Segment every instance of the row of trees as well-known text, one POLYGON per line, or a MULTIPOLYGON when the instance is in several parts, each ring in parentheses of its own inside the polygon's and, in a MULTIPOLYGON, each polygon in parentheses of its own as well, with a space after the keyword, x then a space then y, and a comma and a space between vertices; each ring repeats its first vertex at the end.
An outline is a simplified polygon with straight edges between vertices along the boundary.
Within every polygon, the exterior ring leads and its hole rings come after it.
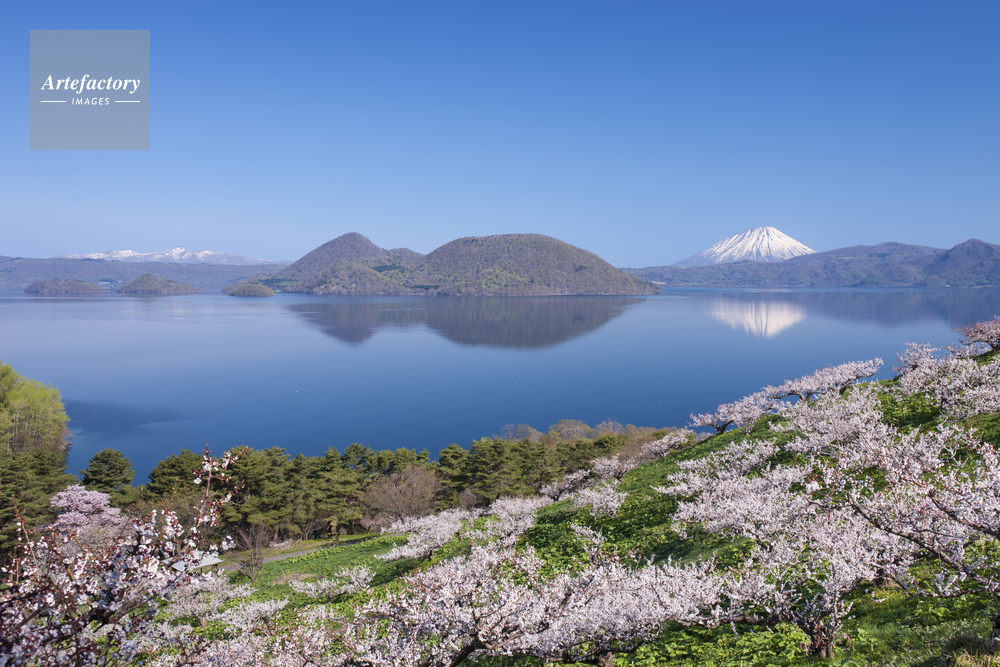
MULTIPOLYGON (((241 496, 222 513, 223 524, 230 527, 260 525, 268 527, 275 538, 307 538, 335 532, 358 532, 407 516, 421 516, 443 508, 484 506, 501 496, 533 495, 565 474, 588 466, 593 459, 640 445, 665 433, 633 428, 630 440, 621 426, 621 434, 607 432, 592 439, 559 440, 549 437, 513 440, 490 436, 473 442, 469 450, 453 444, 441 451, 437 462, 430 461, 428 453, 406 449, 376 451, 359 444, 351 444, 342 454, 332 447, 322 457, 290 456, 280 447, 244 453, 231 472, 242 484, 241 496)), ((83 472, 86 488, 110 492, 121 507, 137 500, 136 507, 143 510, 173 497, 175 507, 188 506, 200 491, 188 478, 200 457, 187 450, 162 460, 150 473, 149 482, 139 493, 125 487, 125 478, 110 471, 127 467, 127 461, 119 453, 100 453, 83 472), (101 472, 95 470, 100 457, 101 472), (112 457, 120 463, 111 466, 112 457)))
MULTIPOLYGON (((487 505, 500 496, 535 495, 540 489, 571 471, 587 467, 592 459, 639 446, 665 432, 607 421, 594 428, 573 419, 557 423, 544 435, 524 425, 505 427, 502 434, 521 438, 494 436, 473 442, 469 450, 453 444, 441 451, 438 462, 430 462, 428 453, 405 448, 377 451, 359 444, 351 444, 342 454, 332 447, 322 456, 289 455, 280 447, 257 451, 246 449, 231 472, 242 485, 238 499, 220 514, 225 529, 264 526, 273 539, 316 537, 338 532, 355 533, 408 516, 421 516, 446 507, 487 505)), ((201 456, 185 449, 160 461, 143 486, 133 486, 135 471, 125 454, 106 448, 95 454, 80 473, 80 484, 88 490, 109 494, 111 505, 138 516, 164 504, 177 512, 181 521, 192 520, 202 489, 192 482, 191 472, 200 465, 201 456)), ((65 472, 65 449, 37 448, 16 455, 0 456, 0 483, 18 489, 15 500, 30 528, 50 522, 55 518, 47 500, 77 480, 65 472)), ((13 526, 14 502, 5 494, 4 526, 13 526)), ((14 544, 12 529, 0 547, 9 552, 14 544)))
MULTIPOLYGON (((607 421, 594 428, 575 420, 564 420, 543 434, 524 425, 504 427, 501 435, 480 439, 467 450, 454 444, 445 449, 437 462, 430 462, 428 454, 404 448, 379 451, 354 443, 342 453, 332 448, 321 457, 290 456, 281 448, 246 452, 233 472, 242 484, 240 502, 229 506, 220 518, 227 528, 264 526, 274 538, 314 537, 335 532, 356 532, 406 516, 426 514, 447 506, 487 504, 499 496, 533 494, 542 486, 597 457, 651 439, 654 430, 607 421)), ((78 480, 66 471, 69 442, 68 419, 57 390, 21 376, 8 365, 0 365, 0 555, 11 553, 17 542, 15 527, 19 519, 29 529, 51 524, 57 516, 49 500, 78 480)), ((201 491, 192 481, 191 472, 200 465, 201 457, 187 449, 164 459, 151 471, 147 485, 134 486, 135 472, 130 461, 121 452, 105 449, 95 454, 80 473, 79 483, 88 490, 109 494, 111 505, 138 516, 164 504, 176 510, 181 521, 192 521, 201 491)))

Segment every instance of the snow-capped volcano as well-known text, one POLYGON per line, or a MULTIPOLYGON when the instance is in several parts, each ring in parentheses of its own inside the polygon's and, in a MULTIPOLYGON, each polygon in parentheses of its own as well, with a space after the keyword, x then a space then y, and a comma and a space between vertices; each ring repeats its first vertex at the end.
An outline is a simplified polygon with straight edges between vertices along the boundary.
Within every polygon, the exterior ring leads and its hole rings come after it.
POLYGON ((784 234, 774 227, 759 227, 725 239, 713 245, 707 249, 687 259, 677 262, 673 266, 699 266, 744 261, 775 262, 798 256, 817 252, 784 234))
POLYGON ((273 260, 256 258, 230 253, 217 252, 204 250, 200 251, 189 251, 179 246, 166 251, 150 253, 140 253, 130 250, 119 251, 115 250, 88 254, 74 254, 59 256, 65 259, 96 259, 127 262, 164 262, 171 263, 247 265, 280 263, 273 260))

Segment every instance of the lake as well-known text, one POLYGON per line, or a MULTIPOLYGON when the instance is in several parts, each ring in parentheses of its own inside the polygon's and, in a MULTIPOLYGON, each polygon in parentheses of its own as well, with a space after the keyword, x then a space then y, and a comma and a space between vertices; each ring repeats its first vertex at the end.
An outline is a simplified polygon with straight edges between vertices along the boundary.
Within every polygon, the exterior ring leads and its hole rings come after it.
POLYGON ((264 299, 241 299, 214 294, 168 297, 102 296, 73 298, 0 294, 0 359, 23 375, 58 387, 65 402, 74 436, 69 469, 74 472, 103 446, 120 450, 134 462, 140 484, 157 461, 186 447, 198 452, 207 445, 216 453, 241 445, 315 455, 359 441, 375 449, 415 448, 435 454, 452 442, 468 447, 473 440, 499 433, 504 425, 524 423, 543 431, 561 419, 579 419, 591 425, 610 419, 642 426, 685 426, 690 412, 703 412, 769 384, 776 384, 830 364, 883 356, 883 377, 892 377, 891 365, 906 341, 928 342, 939 347, 957 342, 953 327, 991 318, 1000 312, 1000 290, 788 291, 673 291, 656 297, 324 297, 285 295, 264 299))

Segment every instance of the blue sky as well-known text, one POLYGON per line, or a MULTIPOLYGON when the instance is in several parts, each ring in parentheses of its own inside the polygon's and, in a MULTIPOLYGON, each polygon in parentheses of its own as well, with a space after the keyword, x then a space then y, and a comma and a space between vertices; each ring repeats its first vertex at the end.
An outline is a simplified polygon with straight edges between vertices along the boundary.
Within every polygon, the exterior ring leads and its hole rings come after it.
POLYGON ((619 267, 670 264, 745 229, 769 224, 817 250, 892 240, 947 248, 972 237, 1000 242, 1000 2, 791 2, 633 1, 224 3, 220 2, 5 2, 0 14, 0 255, 40 257, 125 248, 147 252, 181 246, 292 260, 344 232, 360 231, 382 247, 407 247, 425 253, 456 237, 523 232, 545 233, 597 253, 619 267), (28 108, 29 33, 31 29, 149 29, 151 33, 151 151, 30 151, 28 108))

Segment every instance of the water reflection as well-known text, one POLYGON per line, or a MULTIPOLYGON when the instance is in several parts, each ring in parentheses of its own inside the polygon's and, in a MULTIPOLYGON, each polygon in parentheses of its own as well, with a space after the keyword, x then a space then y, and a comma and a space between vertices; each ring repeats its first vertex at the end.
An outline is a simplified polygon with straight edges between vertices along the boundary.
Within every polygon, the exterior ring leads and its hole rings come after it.
POLYGON ((718 299, 712 303, 711 315, 718 321, 737 330, 741 329, 751 336, 758 337, 771 338, 800 321, 806 318, 806 309, 799 305, 787 302, 777 302, 765 300, 743 301, 728 299, 718 299))
POLYGON ((993 289, 941 290, 858 291, 720 292, 688 293, 703 302, 703 308, 717 321, 755 337, 772 338, 808 317, 818 316, 859 323, 893 326, 929 321, 946 321, 951 326, 959 326, 989 319, 1000 312, 1000 290, 993 289))
POLYGON ((327 334, 347 343, 363 343, 381 329, 404 329, 417 326, 425 326, 458 344, 523 349, 533 349, 550 347, 597 329, 643 300, 638 298, 616 297, 451 297, 406 300, 386 299, 356 299, 288 304, 288 308, 327 334))
POLYGON ((71 426, 74 431, 82 431, 101 434, 123 432, 129 433, 148 425, 158 423, 181 421, 187 419, 174 407, 141 407, 125 405, 120 403, 99 401, 65 400, 64 407, 71 420, 71 426))

